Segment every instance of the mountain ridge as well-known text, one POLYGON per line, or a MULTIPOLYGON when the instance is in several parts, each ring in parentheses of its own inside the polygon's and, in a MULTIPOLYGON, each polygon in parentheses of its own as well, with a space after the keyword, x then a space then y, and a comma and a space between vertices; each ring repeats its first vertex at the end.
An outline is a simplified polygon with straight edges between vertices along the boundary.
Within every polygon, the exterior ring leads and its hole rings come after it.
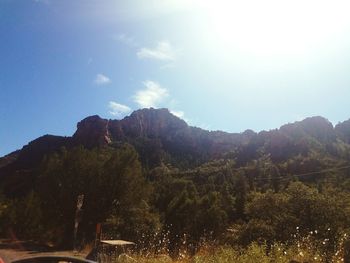
MULTIPOLYGON (((335 126, 325 118, 320 116, 310 117, 303 120, 283 125, 278 129, 256 132, 248 129, 241 133, 230 133, 222 131, 210 131, 188 125, 185 121, 175 116, 167 108, 157 109, 150 108, 137 110, 121 120, 104 119, 97 115, 89 116, 78 122, 76 131, 73 135, 68 137, 51 135, 44 135, 30 142, 21 149, 0 158, 0 176, 8 172, 14 165, 18 169, 27 169, 34 163, 39 163, 44 156, 58 150, 62 147, 70 148, 75 146, 82 145, 87 148, 104 147, 117 142, 126 142, 132 144, 138 151, 142 158, 146 158, 143 154, 144 148, 150 147, 160 155, 183 156, 185 160, 189 156, 195 156, 190 159, 199 159, 199 163, 223 157, 230 152, 235 151, 235 156, 246 152, 249 147, 259 148, 264 146, 267 151, 273 152, 272 157, 277 160, 285 158, 290 150, 294 154, 301 154, 306 152, 305 138, 312 138, 316 144, 330 144, 340 139, 349 145, 350 139, 350 120, 340 123, 335 126)), ((152 161, 151 166, 159 165, 161 161, 159 156, 152 161)))
POLYGON ((307 118, 301 121, 286 124, 277 129, 258 132, 247 130, 241 133, 230 133, 222 131, 210 131, 190 126, 183 120, 170 113, 169 109, 156 109, 151 108, 138 110, 121 120, 103 119, 97 115, 89 116, 78 122, 76 132, 71 136, 44 135, 30 142, 21 149, 0 158, 0 187, 8 194, 14 193, 25 194, 32 187, 36 177, 36 172, 45 157, 57 153, 61 153, 63 149, 69 150, 81 146, 87 149, 110 147, 117 148, 122 144, 126 143, 132 146, 137 152, 143 168, 147 171, 165 165, 175 167, 180 170, 193 169, 213 160, 226 159, 234 160, 236 167, 246 166, 249 162, 263 158, 268 158, 275 164, 283 162, 291 158, 306 157, 310 154, 316 153, 323 156, 328 156, 334 160, 338 159, 348 161, 350 157, 350 120, 338 124, 334 127, 327 119, 319 116, 307 118), (6 189, 12 189, 10 193, 6 192, 6 189))
POLYGON ((278 128, 267 130, 262 130, 258 132, 251 129, 247 129, 240 133, 234 132, 228 132, 220 130, 208 130, 194 126, 190 126, 182 119, 174 115, 167 108, 158 109, 146 108, 144 109, 140 109, 133 112, 128 116, 120 120, 114 119, 107 119, 103 118, 98 115, 92 115, 83 119, 77 123, 77 129, 72 136, 64 136, 48 134, 39 137, 31 141, 20 149, 14 151, 4 155, 0 159, 2 159, 13 154, 21 151, 31 144, 39 140, 50 137, 73 139, 77 141, 73 144, 83 144, 88 147, 101 146, 111 143, 111 135, 114 139, 119 140, 125 138, 124 129, 127 128, 127 134, 135 137, 140 136, 148 136, 155 137, 156 134, 148 134, 143 128, 142 122, 140 119, 147 111, 152 112, 164 113, 181 122, 184 128, 190 128, 206 132, 217 136, 224 135, 243 135, 246 137, 251 137, 255 135, 267 133, 278 130, 285 130, 294 125, 299 123, 303 124, 310 123, 310 121, 315 120, 326 122, 334 129, 338 136, 342 136, 345 140, 350 142, 350 135, 347 134, 347 130, 350 130, 350 119, 339 123, 333 127, 333 124, 325 118, 321 116, 308 117, 302 120, 289 123, 283 125, 278 128), (137 128, 133 122, 133 118, 139 121, 139 133, 137 133, 137 128), (127 126, 132 123, 133 123, 133 127, 127 126), (92 134, 88 134, 87 131, 92 131, 92 134), (93 143, 88 139, 96 141, 93 143), (109 129, 112 129, 112 135, 109 129), (101 126, 97 124, 99 122, 101 126))

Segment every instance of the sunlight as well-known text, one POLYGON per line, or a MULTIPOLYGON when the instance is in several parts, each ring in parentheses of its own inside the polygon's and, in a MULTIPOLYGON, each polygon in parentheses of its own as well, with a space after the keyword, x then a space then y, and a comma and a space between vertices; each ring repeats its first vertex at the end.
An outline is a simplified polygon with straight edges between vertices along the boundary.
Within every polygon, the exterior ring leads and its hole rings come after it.
POLYGON ((210 20, 209 24, 212 28, 213 36, 226 45, 237 48, 241 51, 263 56, 284 55, 296 55, 311 51, 325 45, 327 46, 338 37, 341 37, 343 32, 349 27, 350 19, 348 15, 349 3, 341 0, 331 1, 322 1, 314 0, 302 1, 268 0, 264 1, 254 0, 238 1, 220 0, 216 1, 208 0, 195 0, 197 5, 204 9, 209 16, 210 20))

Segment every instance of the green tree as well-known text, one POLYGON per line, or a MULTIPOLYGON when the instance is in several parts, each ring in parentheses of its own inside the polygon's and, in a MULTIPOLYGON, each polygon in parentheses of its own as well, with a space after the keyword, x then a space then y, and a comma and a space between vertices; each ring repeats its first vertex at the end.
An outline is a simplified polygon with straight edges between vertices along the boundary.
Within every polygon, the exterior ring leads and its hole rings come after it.
POLYGON ((243 219, 245 218, 245 207, 247 199, 247 192, 248 192, 246 179, 244 175, 240 173, 237 176, 236 182, 235 185, 235 201, 236 199, 235 205, 236 213, 238 218, 243 219))

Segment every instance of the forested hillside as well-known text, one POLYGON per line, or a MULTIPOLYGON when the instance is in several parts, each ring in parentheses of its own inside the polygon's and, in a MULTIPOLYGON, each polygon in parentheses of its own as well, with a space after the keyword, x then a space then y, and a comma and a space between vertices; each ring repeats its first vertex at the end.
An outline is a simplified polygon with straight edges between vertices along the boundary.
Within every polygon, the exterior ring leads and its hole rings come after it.
POLYGON ((237 134, 215 131, 208 131, 190 126, 164 109, 144 109, 136 111, 122 120, 106 120, 96 116, 89 117, 78 123, 77 132, 71 137, 46 135, 31 142, 22 149, 0 159, 0 230, 2 236, 15 236, 20 239, 32 239, 62 247, 71 247, 77 199, 78 195, 84 194, 84 202, 78 232, 79 244, 86 244, 94 240, 96 224, 101 222, 110 237, 135 241, 138 249, 162 253, 166 251, 175 256, 184 248, 190 253, 194 253, 204 244, 230 245, 244 247, 256 242, 270 247, 276 244, 294 245, 302 239, 329 258, 337 251, 348 234, 350 224, 350 120, 334 126, 323 117, 313 117, 283 126, 278 129, 256 133, 250 130, 237 134))

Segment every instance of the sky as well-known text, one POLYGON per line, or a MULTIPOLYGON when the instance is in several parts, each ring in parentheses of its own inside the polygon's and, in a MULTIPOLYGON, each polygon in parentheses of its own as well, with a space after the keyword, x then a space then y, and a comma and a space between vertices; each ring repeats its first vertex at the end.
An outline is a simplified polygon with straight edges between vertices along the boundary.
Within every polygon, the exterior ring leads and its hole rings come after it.
POLYGON ((185 120, 188 124, 210 130, 221 130, 229 132, 242 132, 247 129, 258 131, 277 128, 286 123, 297 121, 310 116, 323 116, 335 124, 350 118, 350 18, 348 14, 350 3, 344 0, 240 0, 9 0, 0 0, 0 157, 19 148, 43 134, 70 136, 75 132, 77 122, 88 116, 97 114, 104 118, 121 119, 139 108, 168 108, 172 113, 185 120))

